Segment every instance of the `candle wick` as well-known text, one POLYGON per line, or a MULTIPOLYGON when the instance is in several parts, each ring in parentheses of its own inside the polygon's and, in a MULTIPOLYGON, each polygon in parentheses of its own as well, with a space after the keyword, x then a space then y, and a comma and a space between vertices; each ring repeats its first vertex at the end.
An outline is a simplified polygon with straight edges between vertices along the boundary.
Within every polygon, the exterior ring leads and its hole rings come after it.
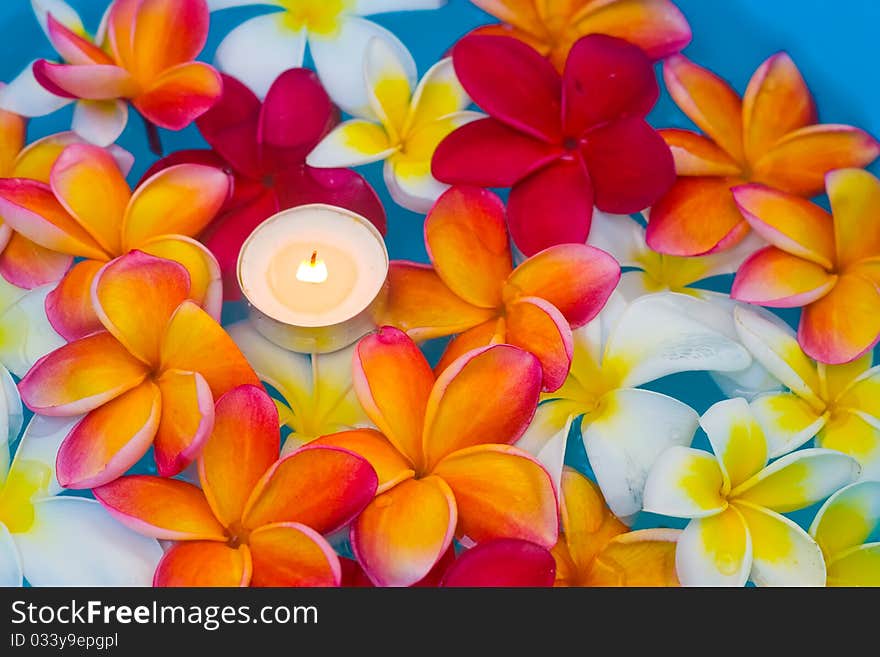
POLYGON ((310 266, 314 267, 316 265, 317 257, 317 250, 313 251, 310 260, 310 266))

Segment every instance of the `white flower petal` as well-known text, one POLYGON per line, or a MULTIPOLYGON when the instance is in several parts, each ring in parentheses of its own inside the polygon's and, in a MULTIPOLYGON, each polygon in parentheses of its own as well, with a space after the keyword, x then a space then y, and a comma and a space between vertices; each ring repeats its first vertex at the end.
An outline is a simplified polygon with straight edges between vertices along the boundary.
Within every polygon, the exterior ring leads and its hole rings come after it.
POLYGON ((34 524, 29 530, 14 537, 21 553, 24 576, 32 586, 150 586, 155 569, 163 553, 157 541, 137 534, 117 521, 95 500, 73 497, 56 497, 37 501, 34 505, 34 524))
POLYGON ((680 446, 672 446, 659 455, 652 467, 645 484, 643 505, 644 511, 672 517, 697 518, 715 515, 727 509, 727 502, 723 494, 723 475, 719 462, 711 453, 693 448, 680 446))
POLYGON ((260 99, 264 98, 275 79, 284 71, 302 66, 306 42, 305 31, 294 32, 284 24, 285 12, 274 12, 249 19, 234 29, 222 40, 215 53, 215 64, 219 70, 238 79, 251 89, 260 99))
POLYGON ((354 119, 336 126, 311 152, 307 158, 307 164, 312 167, 327 168, 349 168, 383 160, 393 154, 399 148, 391 142, 383 126, 361 119, 354 119))
POLYGON ((17 547, 13 539, 6 526, 0 521, 0 588, 7 587, 21 587, 23 584, 21 562, 17 547))
POLYGON ((18 463, 35 462, 40 463, 50 470, 51 476, 46 494, 55 495, 64 490, 57 480, 55 473, 55 468, 57 453, 61 443, 82 418, 82 416, 68 417, 54 417, 34 415, 28 424, 16 451, 11 468, 16 469, 18 463))
POLYGON ((726 320, 726 311, 709 302, 686 295, 665 292, 639 298, 630 304, 611 333, 605 348, 602 368, 608 368, 622 376, 621 385, 637 386, 673 373, 704 370, 737 371, 749 366, 752 359, 742 346, 719 331, 726 320))
POLYGON ((550 474, 557 491, 559 491, 567 440, 573 419, 582 412, 577 404, 566 400, 552 400, 543 403, 539 406, 533 419, 523 436, 514 445, 536 457, 550 474))
POLYGON ((827 422, 827 414, 820 415, 802 399, 790 392, 777 392, 760 395, 751 401, 751 407, 766 436, 770 458, 775 458, 795 450, 813 438, 827 422))
POLYGON ((621 278, 615 291, 625 299, 630 302, 646 295, 669 290, 666 286, 658 287, 657 283, 646 272, 639 270, 630 270, 622 273, 621 278))
POLYGON ((682 586, 719 586, 742 587, 747 583, 752 565, 752 547, 750 534, 740 513, 732 507, 716 515, 692 520, 680 535, 676 548, 676 570, 682 586))
POLYGON ((367 15, 390 12, 416 10, 427 10, 436 9, 445 5, 447 0, 356 0, 354 7, 353 12, 362 15, 367 15))
POLYGON ((880 523, 880 481, 861 481, 841 489, 828 498, 818 512, 810 527, 809 532, 821 547, 828 560, 833 558, 851 548, 862 545, 874 532, 880 523))
POLYGON ((57 333, 48 321, 45 311, 45 299, 54 287, 54 283, 28 291, 8 307, 0 312, 0 362, 19 377, 23 377, 30 368, 42 357, 66 343, 57 333))
MULTIPOLYGON (((411 129, 441 118, 464 112, 471 103, 470 98, 458 79, 451 57, 447 57, 434 64, 425 74, 419 82, 412 97, 407 119, 405 132, 409 133, 411 129)), ((476 118, 483 118, 484 114, 469 112, 476 118)))
POLYGON ((2 396, 2 404, 0 404, 0 444, 13 443, 18 437, 23 421, 23 408, 16 384, 8 370, 0 365, 0 396, 2 396))
POLYGON ((73 32, 80 33, 84 31, 84 27, 80 17, 76 11, 64 0, 31 0, 32 8, 41 27, 48 38, 48 14, 51 13, 53 18, 73 32))
POLYGON ((708 437, 714 453, 725 476, 725 494, 763 469, 768 462, 768 447, 766 438, 747 401, 741 397, 718 402, 713 405, 701 416, 700 424, 708 437))
POLYGON ((660 255, 650 251, 645 240, 645 229, 634 219, 627 215, 614 215, 594 209, 592 222, 587 243, 612 255, 622 266, 643 268, 645 256, 659 259, 660 255))
POLYGON ((128 118, 128 104, 121 100, 98 101, 80 100, 75 104, 72 125, 72 130, 86 140, 101 147, 107 147, 117 140, 125 128, 128 118))
POLYGON ((374 38, 380 38, 393 48, 404 67, 411 87, 415 86, 417 75, 416 65, 412 56, 400 40, 388 30, 370 21, 349 15, 341 20, 339 33, 327 39, 310 33, 309 42, 311 54, 318 74, 329 95, 340 108, 352 115, 373 120, 380 120, 370 106, 367 87, 364 82, 364 64, 369 43, 374 38))
POLYGON ((74 99, 61 97, 51 93, 39 84, 33 74, 32 67, 34 62, 30 62, 20 74, 6 85, 0 85, 0 109, 8 111, 26 117, 38 117, 50 114, 72 103, 74 99))
POLYGON ((722 392, 726 398, 742 397, 750 401, 762 394, 770 392, 778 392, 782 390, 782 384, 766 370, 756 359, 748 368, 735 372, 709 372, 710 376, 722 392))
POLYGON ((582 425, 582 436, 587 454, 599 485, 612 512, 619 517, 631 516, 642 508, 642 497, 647 477, 656 460, 668 447, 689 445, 698 425, 698 415, 692 408, 670 397, 646 390, 622 389, 610 392, 602 398, 600 411, 585 416, 582 425))
POLYGON ((750 578, 757 586, 824 586, 826 578, 826 566, 820 548, 808 534, 791 520, 772 511, 752 505, 738 502, 734 505, 742 515, 748 527, 752 542, 752 566, 750 578))

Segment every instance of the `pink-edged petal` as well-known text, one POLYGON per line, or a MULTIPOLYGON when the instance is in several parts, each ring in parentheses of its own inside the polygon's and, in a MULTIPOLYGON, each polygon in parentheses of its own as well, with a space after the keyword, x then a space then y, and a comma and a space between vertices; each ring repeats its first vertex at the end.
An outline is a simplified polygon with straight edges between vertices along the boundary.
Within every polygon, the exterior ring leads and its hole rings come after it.
MULTIPOLYGON (((798 340, 804 350, 810 357, 827 364, 839 364, 854 360, 874 346, 880 336, 880 294, 875 284, 858 274, 843 274, 829 293, 804 309, 798 333, 798 340)), ((791 276, 787 270, 784 275, 791 276)))
POLYGON ((518 296, 538 297, 545 300, 557 308, 574 328, 580 327, 597 316, 614 290, 620 278, 620 266, 609 254, 592 246, 581 244, 565 244, 548 248, 530 257, 517 268, 508 279, 505 290, 507 298, 518 296))
POLYGON ((834 238, 837 261, 843 265, 848 265, 880 255, 880 181, 869 172, 859 169, 841 169, 827 175, 827 188, 834 219, 834 238))
POLYGON ((206 497, 217 518, 227 525, 237 522, 241 519, 245 505, 257 483, 278 458, 280 443, 278 413, 274 403, 261 387, 245 385, 233 389, 218 399, 213 413, 214 421, 210 437, 204 446, 199 459, 199 478, 206 497))
POLYGON ((245 587, 249 585, 252 573, 251 555, 248 546, 242 545, 236 548, 228 546, 225 542, 200 540, 175 544, 167 551, 158 565, 153 580, 153 587, 245 587))
POLYGON ((147 452, 158 430, 162 409, 159 389, 151 380, 143 383, 89 413, 69 434, 59 448, 56 469, 56 475, 60 484, 67 488, 81 489, 92 488, 108 483, 124 474, 147 452))
POLYGON ((676 179, 675 167, 671 151, 661 136, 641 118, 629 118, 616 121, 590 132, 582 141, 581 149, 593 186, 596 207, 605 212, 627 214, 642 210, 656 203, 672 186, 676 179))
POLYGON ((837 276, 828 273, 825 269, 814 263, 791 255, 775 247, 767 247, 752 255, 741 265, 733 284, 731 295, 736 300, 772 307, 800 307, 810 304, 828 294, 838 280, 837 276))
POLYGON ((65 62, 72 64, 84 65, 93 64, 113 64, 112 58, 95 44, 79 35, 57 19, 51 12, 46 15, 46 33, 53 46, 65 62))
POLYGON ((658 131, 672 151, 678 176, 735 176, 741 173, 741 168, 729 155, 708 138, 688 130, 674 129, 666 129, 658 131))
POLYGON ((88 412, 99 407, 140 384, 148 374, 147 368, 133 357, 120 343, 107 332, 100 332, 63 346, 40 359, 31 369, 19 384, 19 391, 25 404, 33 411, 42 415, 57 416, 73 416, 88 412))
POLYGON ((426 576, 451 544, 457 522, 456 500, 448 485, 440 477, 430 476, 421 479, 408 479, 376 497, 354 522, 351 531, 351 544, 358 561, 376 586, 410 586, 426 576))
POLYGON ((520 251, 528 257, 550 246, 566 243, 584 243, 588 236, 592 217, 594 200, 592 183, 585 164, 579 159, 560 160, 520 181, 511 191, 508 206, 508 221, 511 237, 520 251))
POLYGON ((252 532, 248 540, 253 566, 252 586, 292 587, 334 587, 340 585, 342 577, 341 565, 335 551, 319 533, 307 526, 299 523, 276 523, 263 526, 252 532))
POLYGON ((37 244, 18 233, 12 233, 9 240, 0 253, 0 274, 7 281, 20 288, 31 289, 60 280, 68 270, 72 262, 72 256, 53 251, 37 244))
POLYGON ((452 51, 456 73, 462 85, 477 105, 494 117, 513 128, 549 142, 556 142, 562 137, 561 114, 561 80, 551 63, 529 46, 515 39, 506 37, 470 35, 460 40, 452 51))
POLYGON ((509 127, 497 119, 489 117, 468 123, 458 128, 444 139, 438 146, 432 159, 432 173, 437 180, 450 184, 473 185, 492 187, 509 187, 561 157, 564 151, 559 145, 548 143, 509 127))
POLYGON ((159 475, 169 477, 177 475, 192 463, 202 449, 211 432, 214 422, 214 404, 210 389, 203 377, 197 373, 170 370, 165 372, 155 381, 161 393, 161 416, 154 444, 154 454, 159 475))
POLYGON ((487 443, 509 444, 515 442, 525 431, 535 412, 541 389, 542 375, 540 363, 536 357, 521 349, 508 345, 493 345, 468 353, 454 362, 440 374, 429 398, 425 414, 423 446, 427 468, 431 468, 448 454, 464 448, 487 443))
POLYGON ((507 306, 506 325, 506 342, 531 353, 540 361, 543 374, 543 388, 545 392, 552 392, 562 386, 569 373, 573 352, 573 341, 569 324, 557 308, 545 300, 534 297, 523 297, 507 306))
POLYGON ((456 187, 449 190, 440 197, 425 220, 425 238, 427 250, 437 273, 456 295, 474 305, 487 308, 496 308, 502 304, 502 285, 512 268, 503 201, 489 191, 475 188, 456 187))
POLYGON ((415 475, 410 462, 380 433, 371 429, 359 429, 348 431, 344 431, 321 437, 310 443, 310 445, 338 447, 355 453, 366 459, 377 473, 378 483, 377 493, 380 493, 415 475))
POLYGON ((104 100, 130 97, 136 92, 136 85, 129 72, 118 66, 107 64, 94 64, 78 65, 56 64, 43 60, 37 60, 33 66, 34 77, 50 92, 60 96, 94 100, 104 100))
POLYGON ((144 535, 164 540, 225 540, 224 526, 215 518, 202 491, 193 484, 179 480, 146 475, 129 475, 94 489, 94 496, 114 517, 130 528, 144 535))
POLYGON ((577 41, 570 51, 563 76, 563 106, 565 130, 568 135, 581 135, 589 128, 624 118, 646 116, 659 97, 659 87, 649 59, 641 49, 629 42, 602 34, 592 34, 577 41))
POLYGON ((47 296, 45 307, 48 320, 55 330, 68 341, 73 341, 84 337, 104 328, 97 315, 92 304, 91 289, 94 278, 104 263, 93 260, 84 260, 74 265, 47 296))
POLYGON ((169 68, 193 60, 201 51, 207 39, 209 23, 209 10, 205 0, 150 0, 139 3, 131 29, 131 52, 133 57, 129 64, 131 70, 136 70, 140 79, 147 81, 169 68))
POLYGON ((146 91, 133 99, 134 106, 149 120, 158 126, 172 130, 180 130, 211 108, 222 92, 222 81, 218 72, 201 61, 181 64, 169 69, 156 79, 146 91))
POLYGON ((440 585, 448 587, 547 587, 552 586, 555 579, 556 565, 552 554, 545 548, 530 542, 516 539, 498 539, 480 544, 462 554, 446 572, 440 585))
POLYGON ((829 270, 835 265, 835 240, 832 216, 820 207, 804 199, 761 185, 745 185, 733 188, 732 193, 741 212, 755 232, 772 245, 792 255, 809 260, 829 270))

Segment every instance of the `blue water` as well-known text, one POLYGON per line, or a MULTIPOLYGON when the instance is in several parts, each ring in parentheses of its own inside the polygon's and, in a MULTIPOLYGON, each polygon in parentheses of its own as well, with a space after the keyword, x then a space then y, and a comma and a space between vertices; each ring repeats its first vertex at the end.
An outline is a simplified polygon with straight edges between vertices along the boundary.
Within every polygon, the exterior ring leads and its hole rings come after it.
MULTIPOLYGON (((880 1, 863 0, 677 0, 691 25, 695 36, 685 55, 725 77, 742 93, 755 68, 770 55, 784 49, 791 54, 817 98, 821 122, 854 124, 880 137, 880 79, 875 54, 877 27, 880 23, 880 1)), ((450 0, 444 8, 433 11, 379 15, 372 18, 398 35, 414 54, 421 75, 461 36, 474 27, 494 20, 466 0, 450 0)), ((4 46, 0 66, 0 80, 9 81, 32 59, 55 55, 24 0, 7 0, 0 4, 0 25, 4 46)), ((361 168, 381 196, 388 213, 389 227, 387 242, 392 258, 426 261, 422 232, 422 217, 398 207, 385 191, 380 164, 361 168)), ((650 387, 675 396, 702 413, 722 396, 704 373, 675 375, 650 387)), ((209 62, 222 37, 246 18, 266 11, 263 7, 229 9, 213 15, 209 41, 201 58, 209 62)), ((130 179, 134 183, 156 158, 149 151, 140 120, 133 116, 119 143, 137 157, 130 179)), ((72 110, 68 108, 50 116, 32 120, 28 131, 31 140, 69 128, 72 110)), ((650 119, 656 127, 693 127, 664 93, 650 119)), ((178 133, 162 132, 165 153, 184 148, 201 147, 205 143, 194 126, 178 133)), ((107 4, 104 0, 69 0, 82 16, 89 30, 94 31, 107 4)), ((585 472, 590 470, 575 429, 569 443, 567 462, 585 472)), ((637 526, 671 525, 667 519, 643 516, 637 526)), ((816 507, 792 515, 803 527, 809 524, 816 507)), ((241 316, 241 308, 229 307, 224 318, 230 320, 241 316)), ((435 358, 443 345, 431 344, 425 350, 435 358)), ((696 437, 695 446, 709 448, 704 436, 696 437)), ((874 164, 872 171, 880 173, 880 165, 874 164)), ((148 470, 148 458, 141 465, 148 470)))

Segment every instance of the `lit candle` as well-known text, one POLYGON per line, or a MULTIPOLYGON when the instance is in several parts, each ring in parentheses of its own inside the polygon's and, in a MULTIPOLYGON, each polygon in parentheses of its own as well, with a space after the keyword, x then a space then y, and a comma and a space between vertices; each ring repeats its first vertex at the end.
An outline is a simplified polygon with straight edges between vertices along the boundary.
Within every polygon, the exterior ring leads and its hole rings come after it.
POLYGON ((249 305, 251 320, 263 335, 284 348, 304 353, 324 353, 344 348, 375 328, 374 317, 383 302, 389 263, 387 251, 381 234, 368 220, 348 210, 326 205, 306 205, 282 211, 263 222, 245 241, 238 258, 238 280, 244 296, 249 305))

